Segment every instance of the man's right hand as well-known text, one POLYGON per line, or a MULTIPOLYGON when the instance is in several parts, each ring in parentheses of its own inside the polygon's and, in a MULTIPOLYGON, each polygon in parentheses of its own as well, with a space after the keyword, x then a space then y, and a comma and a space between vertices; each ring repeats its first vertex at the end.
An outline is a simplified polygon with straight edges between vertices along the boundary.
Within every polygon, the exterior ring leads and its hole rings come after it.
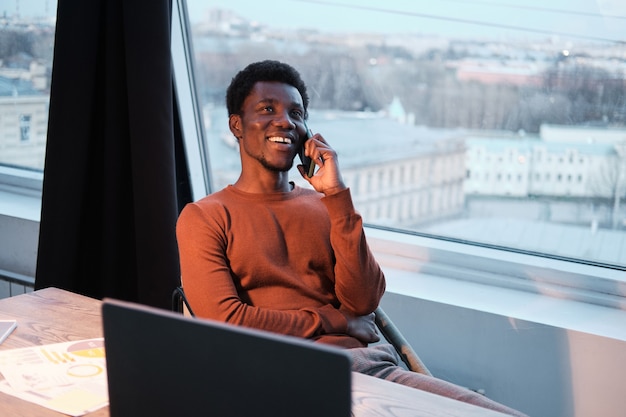
POLYGON ((348 323, 347 330, 347 334, 356 338, 362 342, 367 343, 374 343, 379 341, 380 339, 376 329, 375 318, 375 314, 371 313, 363 316, 353 316, 344 311, 343 313, 346 318, 348 323))

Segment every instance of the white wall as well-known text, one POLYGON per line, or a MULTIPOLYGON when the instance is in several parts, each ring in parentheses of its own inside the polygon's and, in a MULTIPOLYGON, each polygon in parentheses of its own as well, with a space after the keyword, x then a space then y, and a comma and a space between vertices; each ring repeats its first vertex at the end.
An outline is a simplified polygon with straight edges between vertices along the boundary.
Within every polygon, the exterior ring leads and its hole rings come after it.
POLYGON ((626 341, 591 334, 428 300, 387 292, 381 305, 400 329, 434 376, 474 389, 483 389, 488 397, 524 412, 533 417, 623 417, 626 412, 626 341))
MULTIPOLYGON (((15 277, 30 279, 33 285, 36 268, 36 258, 39 227, 39 223, 14 217, 4 215, 0 215, 0 275, 6 272, 15 277)), ((30 286, 26 286, 8 282, 0 278, 0 298, 2 298, 26 292, 31 290, 30 286)))

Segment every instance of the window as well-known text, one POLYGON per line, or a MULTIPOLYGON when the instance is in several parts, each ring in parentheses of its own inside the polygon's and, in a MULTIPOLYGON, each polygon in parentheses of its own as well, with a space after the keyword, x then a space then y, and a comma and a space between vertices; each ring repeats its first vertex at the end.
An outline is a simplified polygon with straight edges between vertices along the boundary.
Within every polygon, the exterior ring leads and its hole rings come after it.
MULTIPOLYGON (((545 174, 546 185, 532 187, 523 177, 541 179, 538 163, 554 173, 558 183, 564 178, 559 168, 567 160, 591 158, 624 139, 626 112, 620 100, 626 92, 625 67, 616 65, 626 48, 620 41, 625 33, 617 17, 601 12, 594 1, 579 2, 577 12, 554 5, 552 11, 508 5, 429 3, 427 13, 420 2, 390 1, 383 7, 365 2, 296 3, 283 1, 260 5, 255 2, 240 2, 187 0, 197 88, 211 169, 211 190, 216 190, 235 180, 239 166, 237 147, 228 130, 224 105, 225 88, 233 74, 251 61, 267 58, 285 60, 300 70, 311 91, 310 126, 327 138, 339 153, 344 175, 351 179, 355 202, 368 224, 486 245, 499 244, 511 249, 563 256, 578 260, 626 266, 625 254, 608 257, 593 255, 590 249, 603 238, 626 243, 626 204, 615 203, 626 198, 626 184, 612 196, 599 196, 583 183, 574 196, 548 184, 550 173, 545 174), (564 227, 561 235, 546 239, 556 246, 535 247, 532 239, 506 239, 507 229, 498 235, 475 232, 479 223, 507 219, 543 231, 547 225, 564 227), (433 172, 419 172, 425 187, 401 187, 405 176, 397 167, 408 162, 411 166, 427 157, 433 172), (590 235, 581 246, 564 245, 572 228, 590 235), (515 166, 515 161, 526 161, 523 173, 502 174, 515 166), (539 198, 552 214, 549 218, 533 208, 539 198), (519 210, 507 210, 509 195, 516 197, 519 210), (489 210, 473 210, 476 199, 489 210), (589 231, 601 212, 595 234, 589 231), (490 186, 486 181, 490 175, 499 181, 490 186), (426 194, 437 201, 424 202, 426 194), (592 201, 597 210, 587 210, 592 201), (578 24, 560 25, 580 19, 578 24), (484 153, 486 164, 477 157, 484 153)), ((566 178, 587 178, 582 167, 572 167, 566 178)), ((606 159, 597 158, 596 170, 606 159)))
POLYGON ((55 28, 56 0, 44 2, 7 2, 1 12, 0 23, 2 27, 0 34, 0 171, 5 172, 4 166, 24 168, 41 172, 44 162, 49 96, 55 28))
MULTIPOLYGON (((599 242, 612 242, 612 247, 626 246, 626 157, 620 152, 626 130, 624 53, 625 26, 613 14, 598 9, 598 1, 579 1, 574 11, 548 1, 540 6, 554 9, 549 13, 529 7, 444 1, 427 3, 389 0, 383 8, 366 1, 318 2, 275 1, 270 3, 186 0, 182 9, 175 1, 172 40, 177 89, 186 138, 200 138, 196 152, 188 152, 193 193, 198 198, 235 180, 239 165, 236 143, 228 131, 224 106, 224 91, 234 73, 253 60, 268 58, 285 60, 299 68, 311 91, 310 127, 322 133, 338 151, 346 181, 349 177, 357 207, 372 228, 388 228, 401 240, 402 233, 478 247, 489 247, 624 269, 624 251, 601 251, 599 242), (577 192, 568 198, 549 175, 558 173, 558 161, 571 158, 572 149, 580 163, 570 166, 566 174, 578 179, 577 192), (502 220, 527 225, 526 234, 547 233, 539 246, 503 228, 491 227, 498 233, 483 233, 482 225, 502 220), (502 176, 524 159, 523 175, 538 181, 517 181, 518 171, 511 177, 502 176), (411 185, 400 187, 405 175, 393 168, 403 164, 411 167, 411 185), (587 237, 574 246, 566 231, 587 237)), ((6 7, 0 45, 0 172, 0 185, 21 186, 19 168, 25 168, 29 185, 43 166, 56 1, 50 0, 31 10, 24 1, 6 7)))

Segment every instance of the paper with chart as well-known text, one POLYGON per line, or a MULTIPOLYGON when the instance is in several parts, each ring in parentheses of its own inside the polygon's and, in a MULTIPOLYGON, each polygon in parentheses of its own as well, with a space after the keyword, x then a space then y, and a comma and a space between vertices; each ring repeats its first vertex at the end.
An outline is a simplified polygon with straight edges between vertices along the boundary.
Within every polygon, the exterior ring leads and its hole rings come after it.
POLYGON ((23 399, 71 416, 79 416, 107 405, 108 397, 105 355, 103 338, 98 338, 32 347, 0 351, 0 372, 4 378, 0 383, 0 391, 23 399))

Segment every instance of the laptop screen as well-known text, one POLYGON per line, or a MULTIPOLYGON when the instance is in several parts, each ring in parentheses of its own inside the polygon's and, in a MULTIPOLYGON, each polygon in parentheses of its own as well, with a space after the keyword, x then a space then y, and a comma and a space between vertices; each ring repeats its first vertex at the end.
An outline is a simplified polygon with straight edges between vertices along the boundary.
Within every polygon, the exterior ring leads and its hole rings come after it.
POLYGON ((300 339, 211 321, 186 317, 172 312, 117 300, 105 299, 102 308, 111 417, 142 416, 205 416, 234 417, 251 416, 350 417, 351 395, 351 376, 349 356, 341 350, 300 339))

